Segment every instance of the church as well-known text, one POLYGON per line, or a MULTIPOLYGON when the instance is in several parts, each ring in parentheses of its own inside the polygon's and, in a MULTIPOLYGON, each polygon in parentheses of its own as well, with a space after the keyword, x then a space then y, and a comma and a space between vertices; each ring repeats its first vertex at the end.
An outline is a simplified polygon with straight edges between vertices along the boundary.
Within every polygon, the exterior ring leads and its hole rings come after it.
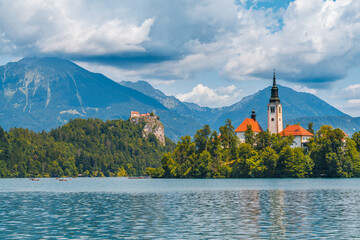
MULTIPOLYGON (((283 136, 295 135, 295 140, 291 147, 301 147, 305 146, 309 138, 314 135, 299 126, 295 125, 288 126, 287 128, 283 129, 283 119, 282 115, 283 111, 279 96, 278 89, 276 82, 275 69, 274 71, 273 78, 273 82, 271 90, 271 96, 267 105, 267 114, 268 124, 267 128, 270 133, 275 134, 280 134, 283 136)), ((245 132, 250 125, 255 135, 263 131, 260 125, 256 120, 255 110, 253 110, 250 118, 246 118, 235 130, 235 134, 239 139, 241 143, 245 143, 245 132)))

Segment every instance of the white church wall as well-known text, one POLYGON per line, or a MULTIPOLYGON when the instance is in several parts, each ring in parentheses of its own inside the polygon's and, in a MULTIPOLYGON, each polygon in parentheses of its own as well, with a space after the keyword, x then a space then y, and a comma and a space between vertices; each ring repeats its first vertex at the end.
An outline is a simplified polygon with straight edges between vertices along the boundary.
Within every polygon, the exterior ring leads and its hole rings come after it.
MULTIPOLYGON (((236 136, 239 138, 240 142, 240 143, 244 143, 245 141, 245 132, 236 132, 236 136)), ((259 132, 254 132, 255 137, 258 133, 259 132)))
POLYGON ((236 135, 239 139, 241 143, 244 143, 245 141, 245 132, 236 132, 236 135))
POLYGON ((301 142, 301 136, 295 136, 293 143, 291 146, 293 148, 298 147, 302 147, 301 142))

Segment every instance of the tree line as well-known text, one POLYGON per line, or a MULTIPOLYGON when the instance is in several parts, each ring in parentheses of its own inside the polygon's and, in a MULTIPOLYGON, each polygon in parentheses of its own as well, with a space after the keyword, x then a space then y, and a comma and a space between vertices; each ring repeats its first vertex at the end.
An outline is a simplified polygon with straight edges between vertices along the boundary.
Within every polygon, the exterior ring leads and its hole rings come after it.
POLYGON ((151 167, 155 168, 161 166, 161 158, 165 153, 173 150, 175 145, 172 141, 166 138, 166 146, 162 146, 154 135, 150 134, 147 139, 142 137, 143 123, 136 125, 127 120, 120 120, 104 121, 97 119, 75 119, 64 125, 49 132, 36 132, 21 128, 13 128, 6 132, 0 127, 0 177, 4 178, 19 177, 51 177, 104 176, 135 176, 144 175, 146 168, 151 167))
MULTIPOLYGON (((293 136, 284 137, 279 134, 272 134, 267 131, 261 132, 255 135, 250 125, 245 133, 245 143, 240 143, 234 132, 231 120, 227 120, 225 125, 219 128, 220 135, 217 131, 211 131, 210 126, 206 125, 197 131, 193 138, 186 136, 182 137, 173 151, 165 154, 161 161, 162 166, 157 168, 148 168, 146 173, 153 177, 174 178, 219 178, 280 177, 302 178, 307 177, 360 177, 360 132, 355 133, 351 138, 346 137, 343 131, 339 129, 334 129, 330 126, 323 125, 309 141, 306 148, 290 148, 294 140, 293 136)), ((314 133, 311 122, 308 126, 308 131, 314 133)))

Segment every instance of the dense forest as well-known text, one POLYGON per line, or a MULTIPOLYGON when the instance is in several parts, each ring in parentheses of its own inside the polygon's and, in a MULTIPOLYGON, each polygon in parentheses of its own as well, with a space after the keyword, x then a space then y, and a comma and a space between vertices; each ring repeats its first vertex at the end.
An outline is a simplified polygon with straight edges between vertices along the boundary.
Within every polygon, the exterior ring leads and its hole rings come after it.
MULTIPOLYGON (((360 177, 360 160, 359 156, 360 146, 360 132, 353 134, 352 138, 345 137, 344 131, 338 129, 334 129, 330 126, 323 125, 310 140, 306 149, 289 147, 294 140, 293 136, 285 137, 265 131, 255 135, 249 125, 245 135, 245 143, 239 143, 230 120, 227 120, 225 125, 219 128, 220 133, 213 131, 206 125, 197 131, 193 138, 185 136, 178 142, 174 151, 165 154, 162 159, 162 167, 156 168, 148 168, 146 173, 154 177, 177 178, 225 178, 232 177, 237 178, 260 177, 293 177, 297 178, 308 177, 360 177)), ((311 122, 308 127, 308 131, 314 133, 311 122)))
POLYGON ((166 147, 162 146, 154 135, 150 134, 147 139, 142 137, 143 124, 136 125, 127 120, 116 120, 104 122, 98 119, 76 119, 69 121, 69 123, 49 132, 34 132, 27 129, 17 128, 12 128, 8 132, 0 128, 0 177, 57 177, 98 176, 125 176, 144 175, 146 167, 152 167, 156 168, 162 166, 160 161, 164 153, 174 150, 175 144, 170 140, 166 138, 166 147))
MULTIPOLYGON (((166 145, 162 146, 154 135, 150 134, 148 138, 142 138, 143 124, 136 125, 127 120, 114 120, 104 122, 98 119, 76 119, 63 126, 48 132, 34 132, 27 129, 13 128, 6 132, 0 127, 0 177, 26 177, 127 176, 149 175, 153 177, 176 178, 272 177, 360 177, 360 132, 355 133, 351 138, 345 137, 343 131, 325 125, 320 128, 310 140, 306 148, 290 148, 293 136, 285 137, 275 134, 271 134, 267 131, 255 135, 250 126, 245 133, 245 143, 239 143, 230 120, 217 131, 212 131, 207 124, 196 132, 194 137, 186 136, 182 137, 176 145, 170 140, 166 138, 166 145)), ((311 123, 307 130, 313 132, 311 123)))

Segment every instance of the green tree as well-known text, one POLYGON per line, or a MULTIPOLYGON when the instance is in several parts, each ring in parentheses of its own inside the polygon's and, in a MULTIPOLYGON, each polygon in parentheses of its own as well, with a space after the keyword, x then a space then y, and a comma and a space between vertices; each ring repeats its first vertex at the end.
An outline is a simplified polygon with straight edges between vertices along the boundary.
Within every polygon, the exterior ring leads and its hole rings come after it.
POLYGON ((214 176, 215 174, 215 166, 213 166, 213 162, 210 153, 206 151, 203 151, 200 155, 198 159, 198 165, 196 171, 197 172, 196 177, 203 178, 209 178, 214 176))
POLYGON ((336 177, 342 175, 342 166, 345 160, 344 155, 344 133, 339 129, 334 129, 330 126, 324 125, 317 131, 316 136, 317 136, 313 143, 310 144, 310 157, 314 160, 314 164, 313 175, 319 177, 319 176, 336 177))
POLYGON ((292 149, 291 147, 287 146, 285 146, 281 151, 279 155, 278 163, 276 168, 277 176, 282 177, 290 177, 301 178, 305 177, 309 175, 312 168, 312 163, 308 156, 304 155, 304 154, 301 148, 296 148, 292 149))
POLYGON ((210 126, 208 125, 204 125, 200 130, 196 131, 196 133, 194 137, 195 145, 196 145, 196 149, 198 153, 202 153, 203 151, 207 151, 207 147, 209 138, 211 133, 210 126))
POLYGON ((252 126, 251 125, 247 125, 247 130, 245 132, 245 143, 247 143, 251 145, 252 146, 254 146, 255 140, 255 135, 252 129, 252 126))
POLYGON ((356 148, 359 153, 360 151, 360 132, 355 132, 352 136, 352 138, 351 138, 355 143, 356 148))
POLYGON ((222 150, 220 138, 215 130, 211 135, 208 142, 208 150, 210 154, 213 158, 215 162, 219 163, 221 160, 222 154, 222 150))
POLYGON ((174 177, 178 177, 178 167, 179 169, 178 163, 174 161, 171 155, 171 153, 165 153, 161 161, 162 163, 162 167, 164 170, 164 172, 163 177, 168 178, 174 177))
POLYGON ((236 147, 237 139, 236 134, 235 136, 234 128, 230 119, 227 119, 225 125, 219 128, 221 137, 221 141, 223 148, 232 148, 236 147))
POLYGON ((257 150, 261 150, 267 147, 271 147, 272 145, 272 137, 269 131, 267 130, 268 131, 259 132, 255 137, 255 147, 257 150))
POLYGON ((160 168, 147 168, 145 174, 152 177, 153 178, 159 178, 163 177, 165 172, 163 168, 159 167, 160 168))
POLYGON ((277 162, 279 157, 275 150, 269 147, 267 147, 260 151, 260 155, 262 159, 262 165, 264 166, 263 177, 274 177, 276 173, 275 171, 276 171, 277 162))
POLYGON ((311 121, 309 124, 308 122, 308 127, 307 131, 308 131, 313 134, 315 133, 313 129, 313 124, 311 121))
POLYGON ((345 143, 344 152, 345 163, 343 168, 344 174, 347 177, 359 177, 360 175, 360 157, 359 152, 358 152, 356 143, 354 140, 347 138, 345 143))

